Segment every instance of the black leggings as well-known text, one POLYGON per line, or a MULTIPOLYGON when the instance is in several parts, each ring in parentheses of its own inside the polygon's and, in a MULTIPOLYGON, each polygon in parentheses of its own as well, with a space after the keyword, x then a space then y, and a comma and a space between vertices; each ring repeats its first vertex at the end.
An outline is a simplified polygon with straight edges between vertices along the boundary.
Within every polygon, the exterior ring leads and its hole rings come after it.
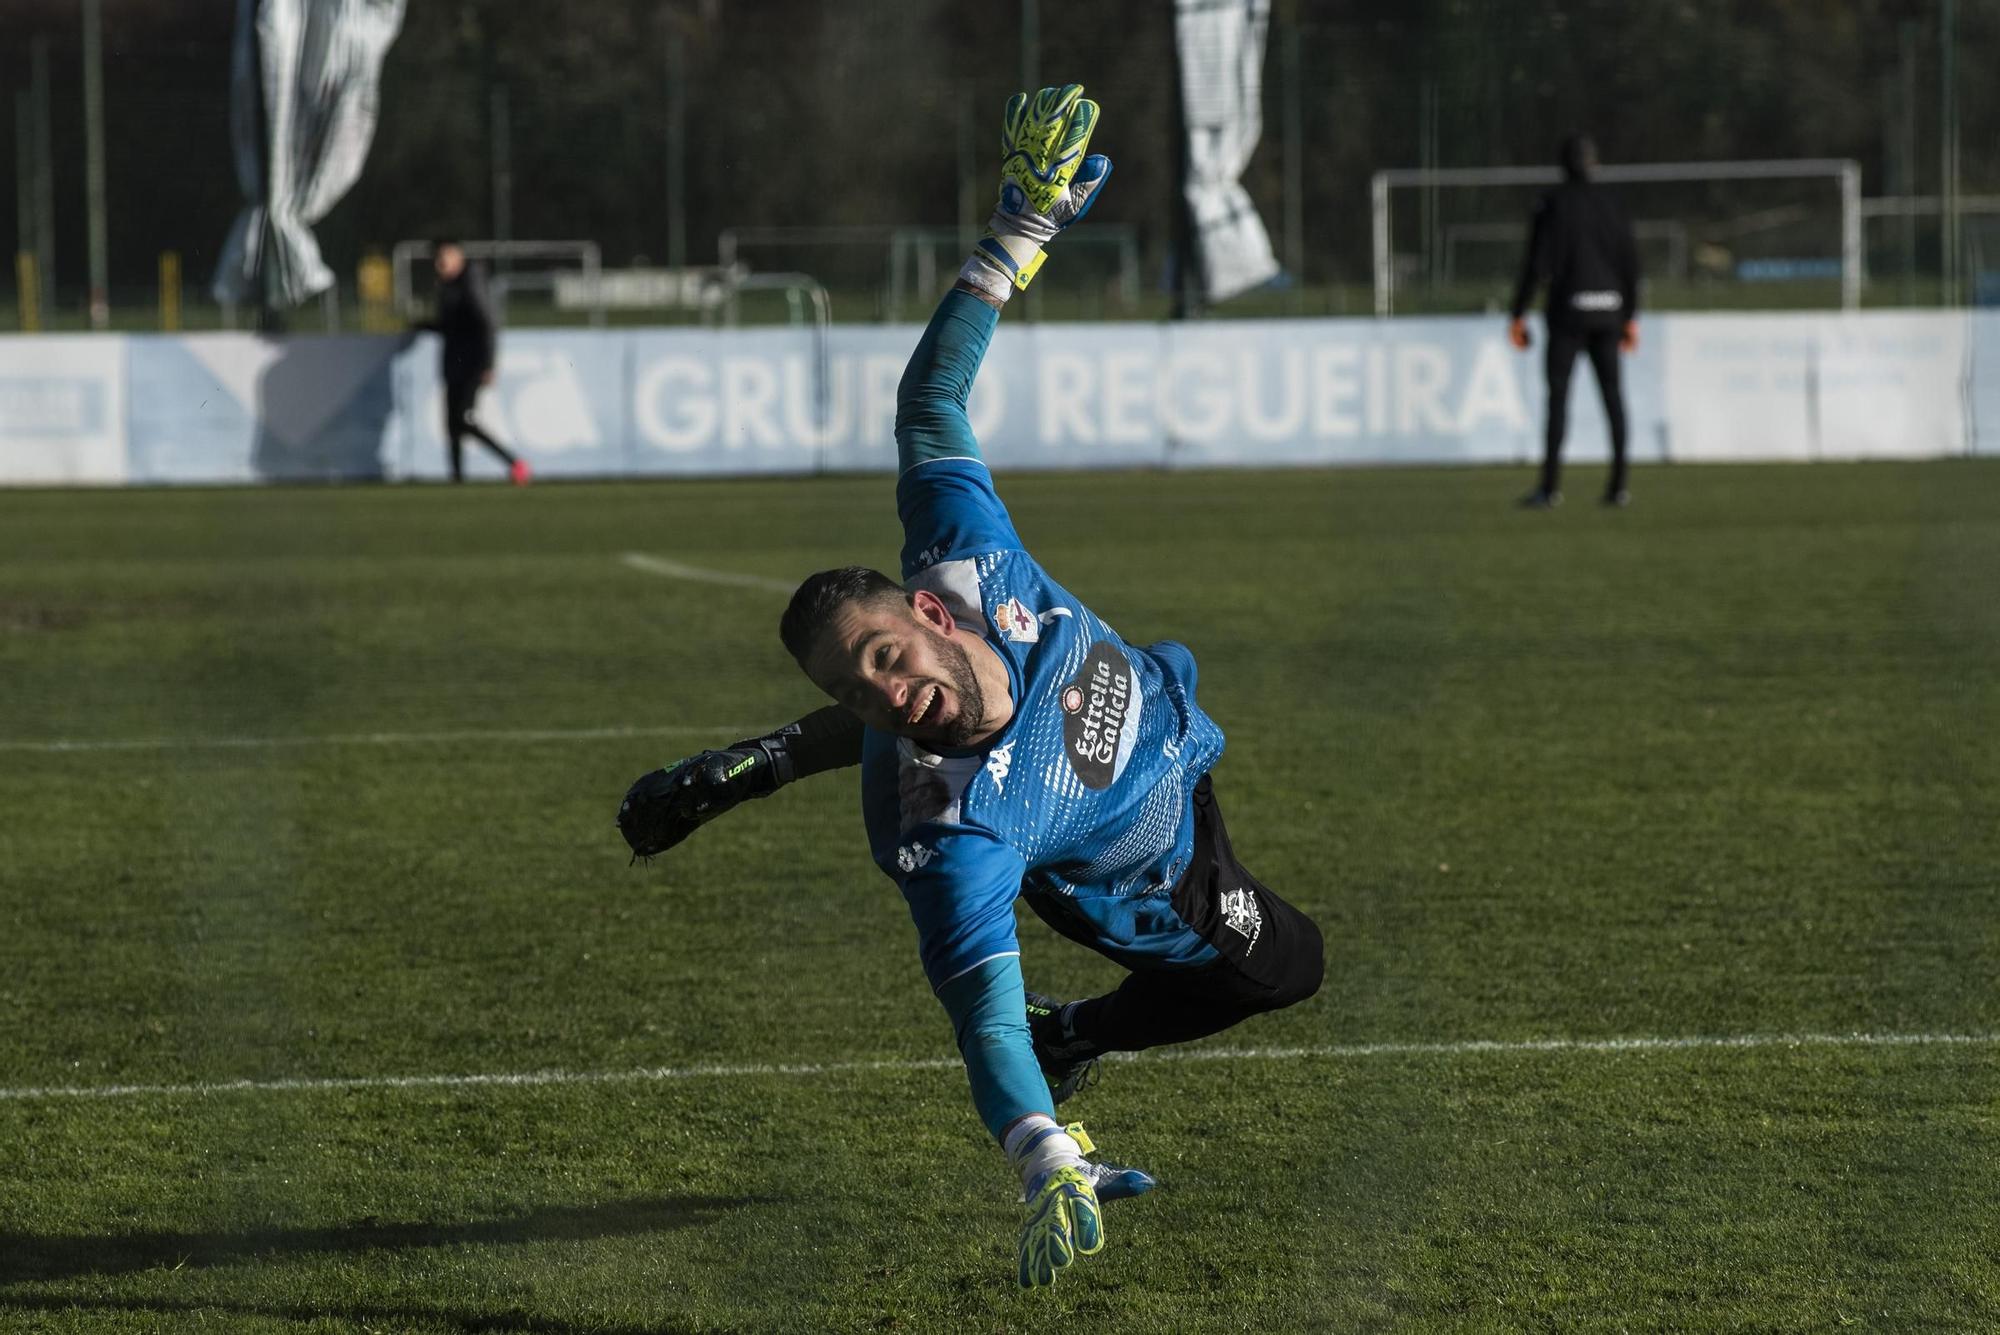
POLYGON ((1287 1007, 1315 994, 1323 978, 1323 939, 1312 920, 1269 890, 1237 862, 1207 775, 1194 790, 1196 837, 1191 865, 1173 891, 1174 910, 1220 952, 1213 962, 1191 969, 1135 970, 1115 991, 1080 1003, 1068 1018, 1074 1037, 1099 1052, 1133 1051, 1200 1038, 1222 1031, 1254 1015, 1287 1007))
POLYGON ((1608 495, 1627 489, 1627 426, 1620 381, 1619 349, 1620 333, 1616 330, 1587 330, 1550 327, 1546 355, 1546 372, 1548 395, 1545 449, 1540 490, 1551 494, 1559 490, 1561 450, 1566 432, 1570 377, 1579 351, 1589 356, 1601 393, 1609 425, 1612 450, 1612 470, 1606 489, 1608 495))
POLYGON ((468 435, 484 444, 511 468, 515 461, 514 455, 471 419, 471 413, 482 385, 480 376, 458 377, 446 378, 446 426, 451 474, 453 481, 463 481, 461 440, 468 435))

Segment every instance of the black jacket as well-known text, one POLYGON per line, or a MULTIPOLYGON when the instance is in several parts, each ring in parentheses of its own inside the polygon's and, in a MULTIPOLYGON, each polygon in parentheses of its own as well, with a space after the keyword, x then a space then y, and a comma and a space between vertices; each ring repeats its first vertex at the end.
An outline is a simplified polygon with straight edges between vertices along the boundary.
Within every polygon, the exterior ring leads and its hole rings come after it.
POLYGON ((1571 180, 1544 195, 1534 207, 1531 233, 1510 313, 1518 320, 1525 312, 1539 283, 1548 283, 1547 317, 1551 326, 1578 329, 1617 329, 1637 315, 1639 265, 1631 226, 1616 198, 1588 181, 1571 180))
POLYGON ((436 318, 419 327, 442 335, 442 371, 446 379, 477 378, 494 367, 496 352, 496 329, 482 278, 469 261, 454 279, 438 281, 436 318))

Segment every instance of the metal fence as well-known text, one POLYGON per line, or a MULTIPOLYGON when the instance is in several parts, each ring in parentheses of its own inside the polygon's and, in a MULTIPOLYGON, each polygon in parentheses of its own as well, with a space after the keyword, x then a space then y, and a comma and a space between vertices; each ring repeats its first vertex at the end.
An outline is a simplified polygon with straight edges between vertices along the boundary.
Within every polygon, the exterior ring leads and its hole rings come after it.
MULTIPOLYGON (((842 5, 766 0, 755 11, 698 0, 412 5, 384 72, 380 128, 366 174, 316 232, 343 285, 336 308, 357 310, 362 261, 407 237, 584 238, 599 246, 606 272, 717 266, 731 230, 862 227, 928 238, 875 252, 876 273, 851 277, 838 257, 771 254, 753 263, 814 273, 840 321, 898 319, 949 263, 935 241, 976 231, 990 206, 996 113, 1009 90, 1042 77, 1080 79, 1106 108, 1098 144, 1120 167, 1091 225, 1119 240, 1047 269, 1031 314, 1045 318, 1160 317, 1173 271, 1179 149, 1173 109, 1171 6, 1159 0, 1048 11, 1031 2, 974 18, 947 0, 842 5)), ((1369 312, 1378 278, 1370 182, 1377 171, 1542 168, 1564 131, 1590 129, 1613 164, 1829 157, 1859 164, 1861 305, 1966 304, 2000 287, 1981 202, 2000 191, 2000 85, 1968 76, 2000 56, 2000 9, 1935 0, 1854 0, 1834 23, 1821 8, 1703 0, 1672 6, 1612 6, 1575 0, 1353 0, 1338 7, 1276 2, 1264 78, 1264 133, 1244 180, 1287 271, 1283 281, 1214 313, 1294 315, 1369 312)), ((105 7, 100 58, 103 303, 122 328, 220 326, 227 315, 206 298, 218 248, 239 203, 229 155, 229 7, 128 0, 105 7)), ((0 329, 18 326, 28 305, 44 328, 83 327, 92 298, 90 54, 78 4, 25 0, 0 8, 0 152, 17 207, 0 211, 0 239, 14 282, 0 281, 0 329)), ((1635 197, 1632 214, 1681 235, 1689 276, 1656 294, 1679 306, 1824 305, 1844 280, 1780 261, 1842 261, 1846 240, 1812 251, 1792 236, 1850 237, 1833 200, 1695 197, 1635 197), (1749 266, 1714 283, 1718 248, 1749 266), (1782 210, 1812 211, 1786 233, 1782 210)), ((1440 263, 1453 228, 1495 228, 1525 215, 1525 194, 1464 215, 1407 213, 1431 238, 1392 236, 1392 250, 1456 280, 1509 262, 1498 236, 1440 263)), ((1478 309, 1495 281, 1414 285, 1397 309, 1478 309)), ((514 321, 588 319, 553 302, 517 304, 514 321)), ((663 309, 646 319, 697 322, 700 312, 663 309)), ((299 328, 325 323, 315 309, 295 316, 299 328)))

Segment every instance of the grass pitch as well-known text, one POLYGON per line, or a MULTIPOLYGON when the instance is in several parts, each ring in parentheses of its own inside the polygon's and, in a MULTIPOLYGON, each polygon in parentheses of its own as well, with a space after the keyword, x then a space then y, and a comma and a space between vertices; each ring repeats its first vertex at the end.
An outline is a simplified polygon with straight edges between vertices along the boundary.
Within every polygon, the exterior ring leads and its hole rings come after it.
MULTIPOLYGON (((1036 556, 1131 639, 1181 638, 1202 662, 1202 700, 1230 735, 1216 784, 1243 859, 1326 928, 1330 972, 1319 998, 1183 1052, 1117 1063, 1072 1106, 1112 1156, 1155 1171, 1160 1191, 1110 1208, 1108 1247, 1045 1294, 1012 1289, 1013 1183, 975 1120, 899 896, 867 860, 852 776, 825 776, 731 815, 652 867, 630 868, 610 818, 639 772, 818 703, 775 641, 781 592, 636 570, 627 552, 781 582, 851 559, 893 568, 898 541, 887 480, 474 488, 0 494, 0 1326, 10 1331, 610 1332, 803 1330, 1994 1329, 2000 1318, 2000 464, 1640 470, 1628 513, 1577 505, 1599 479, 1579 469, 1565 510, 1514 512, 1525 473, 1414 471, 1002 478, 1002 490, 1036 556)), ((1115 968, 1023 919, 1024 966, 1035 987, 1072 996, 1112 985, 1115 968)))

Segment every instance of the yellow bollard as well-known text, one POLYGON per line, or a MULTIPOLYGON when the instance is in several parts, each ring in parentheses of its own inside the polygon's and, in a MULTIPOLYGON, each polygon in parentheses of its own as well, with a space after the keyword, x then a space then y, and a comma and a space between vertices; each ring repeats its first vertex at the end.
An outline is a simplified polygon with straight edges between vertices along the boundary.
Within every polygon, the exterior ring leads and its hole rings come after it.
POLYGON ((25 333, 39 332, 41 326, 38 297, 40 290, 39 274, 35 254, 24 250, 16 254, 16 271, 20 330, 25 333))
POLYGON ((182 293, 181 258, 177 251, 162 251, 158 260, 159 289, 158 316, 160 330, 170 332, 181 329, 181 299, 182 293))
POLYGON ((361 324, 365 332, 381 333, 394 332, 401 326, 393 309, 393 280, 390 261, 378 252, 370 252, 360 260, 357 270, 357 292, 361 308, 361 324))

